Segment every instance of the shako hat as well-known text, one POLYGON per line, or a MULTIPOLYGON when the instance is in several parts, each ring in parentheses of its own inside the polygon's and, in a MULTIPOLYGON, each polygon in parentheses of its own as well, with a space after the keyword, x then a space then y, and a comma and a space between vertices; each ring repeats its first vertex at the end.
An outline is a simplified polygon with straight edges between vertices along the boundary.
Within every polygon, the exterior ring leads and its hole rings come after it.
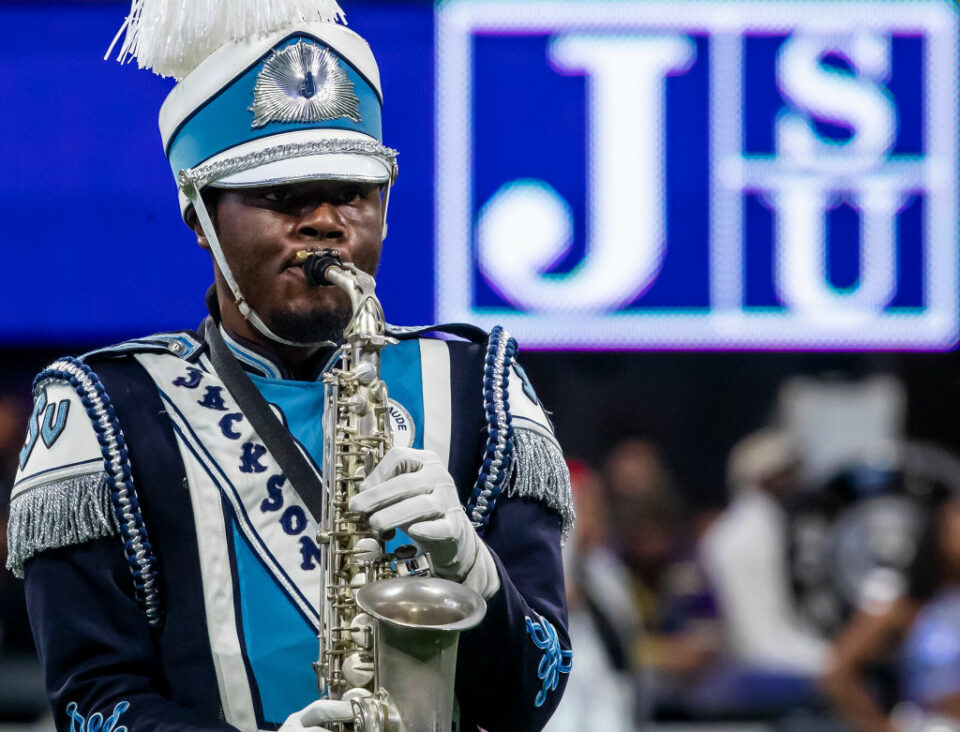
POLYGON ((343 180, 385 184, 384 229, 390 189, 397 176, 396 151, 384 146, 381 123, 382 95, 378 65, 366 41, 345 26, 346 19, 336 0, 133 0, 130 12, 107 56, 123 36, 118 58, 122 63, 136 57, 139 66, 179 80, 161 107, 159 122, 164 148, 178 185, 182 214, 192 205, 220 270, 242 315, 258 330, 276 342, 297 346, 312 345, 290 341, 274 334, 245 298, 234 277, 201 194, 206 187, 254 187, 317 180, 343 180))
POLYGON ((180 189, 182 211, 190 204, 189 188, 247 187, 326 179, 392 183, 397 174, 396 151, 384 146, 381 121, 382 95, 378 65, 366 40, 346 27, 344 14, 335 0, 134 0, 130 14, 119 35, 126 33, 118 58, 122 62, 135 57, 141 67, 179 80, 160 110, 159 123, 164 149, 180 189))

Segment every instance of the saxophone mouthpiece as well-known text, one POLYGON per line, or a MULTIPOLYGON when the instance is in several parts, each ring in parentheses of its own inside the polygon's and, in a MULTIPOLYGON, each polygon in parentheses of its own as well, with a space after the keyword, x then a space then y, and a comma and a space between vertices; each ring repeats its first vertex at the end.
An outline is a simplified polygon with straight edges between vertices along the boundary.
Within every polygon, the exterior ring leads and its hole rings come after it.
POLYGON ((313 287, 334 285, 326 277, 327 270, 331 267, 343 268, 343 263, 339 251, 332 249, 321 249, 319 250, 302 250, 297 253, 296 258, 304 270, 308 284, 313 287))

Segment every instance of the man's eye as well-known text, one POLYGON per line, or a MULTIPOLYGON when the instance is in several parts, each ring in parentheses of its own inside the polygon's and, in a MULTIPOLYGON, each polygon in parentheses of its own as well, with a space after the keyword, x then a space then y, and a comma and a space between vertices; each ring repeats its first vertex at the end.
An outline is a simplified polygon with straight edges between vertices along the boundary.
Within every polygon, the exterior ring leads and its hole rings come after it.
POLYGON ((289 191, 281 188, 271 190, 264 194, 263 198, 269 201, 277 203, 287 201, 290 197, 289 191))
POLYGON ((363 192, 358 188, 350 188, 344 190, 341 195, 341 201, 344 203, 352 203, 363 195, 363 192))

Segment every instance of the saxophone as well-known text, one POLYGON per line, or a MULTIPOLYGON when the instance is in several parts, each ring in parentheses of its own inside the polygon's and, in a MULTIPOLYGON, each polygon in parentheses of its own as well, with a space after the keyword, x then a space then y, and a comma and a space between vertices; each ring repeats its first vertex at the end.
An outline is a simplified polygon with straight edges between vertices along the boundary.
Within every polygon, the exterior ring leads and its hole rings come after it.
POLYGON ((380 351, 396 340, 388 337, 382 306, 376 297, 374 278, 350 263, 343 263, 335 250, 309 250, 297 254, 311 286, 337 286, 349 296, 353 315, 344 332, 345 341, 338 366, 325 375, 326 403, 324 416, 323 513, 318 539, 323 580, 319 660, 314 664, 321 696, 352 701, 354 722, 335 725, 339 732, 448 732, 452 729, 455 666, 459 632, 478 625, 487 610, 480 594, 455 582, 428 575, 428 557, 416 557, 416 548, 406 545, 390 551, 362 515, 350 511, 348 505, 363 480, 392 445, 386 384, 380 378, 380 351))

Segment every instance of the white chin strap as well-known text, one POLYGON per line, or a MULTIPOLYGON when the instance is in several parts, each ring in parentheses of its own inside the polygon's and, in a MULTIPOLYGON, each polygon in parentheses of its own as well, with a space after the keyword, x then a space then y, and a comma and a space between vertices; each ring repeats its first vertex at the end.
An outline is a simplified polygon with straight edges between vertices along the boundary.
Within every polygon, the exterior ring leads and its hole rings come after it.
MULTIPOLYGON (((235 302, 242 316, 262 334, 273 341, 286 345, 300 347, 335 346, 331 341, 307 342, 299 342, 286 339, 273 332, 254 309, 248 304, 235 279, 222 249, 214 226, 199 189, 194 185, 180 187, 193 206, 196 213, 202 230, 207 240, 216 262, 231 292, 235 302)), ((392 180, 387 185, 384 199, 382 227, 382 237, 386 238, 387 226, 386 219, 392 185, 392 180)))

